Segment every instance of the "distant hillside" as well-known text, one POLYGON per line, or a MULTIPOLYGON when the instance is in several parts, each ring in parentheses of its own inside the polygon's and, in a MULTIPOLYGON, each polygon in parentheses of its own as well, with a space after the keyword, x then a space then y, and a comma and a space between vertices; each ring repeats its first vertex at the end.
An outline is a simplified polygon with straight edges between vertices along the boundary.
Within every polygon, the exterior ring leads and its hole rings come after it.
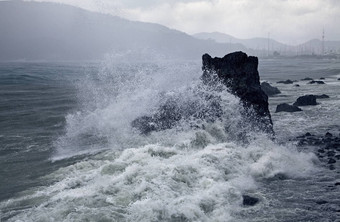
MULTIPOLYGON (((283 44, 273 39, 269 39, 269 43, 267 38, 259 38, 243 39, 239 39, 227 34, 216 32, 209 33, 205 32, 201 32, 203 33, 198 33, 193 35, 195 38, 205 40, 211 40, 215 41, 219 43, 238 43, 243 45, 249 49, 255 50, 255 53, 264 55, 268 54, 268 48, 271 55, 275 51, 279 52, 284 55, 321 54, 322 52, 322 40, 314 39, 302 44, 296 46, 283 44)), ((340 41, 325 41, 325 48, 324 52, 327 54, 330 53, 340 53, 340 41)))
MULTIPOLYGON (((322 41, 318 39, 313 39, 305 43, 298 45, 299 50, 305 52, 305 54, 315 53, 316 54, 321 54, 322 52, 322 41)), ((324 44, 324 53, 327 54, 331 54, 336 53, 340 54, 340 41, 325 41, 324 44)))
POLYGON ((256 50, 268 50, 268 44, 271 51, 282 49, 288 47, 288 45, 286 45, 275 40, 271 39, 270 38, 268 43, 268 38, 257 38, 243 39, 239 39, 227 34, 216 32, 209 33, 205 32, 201 32, 203 33, 199 33, 192 35, 195 37, 199 39, 209 39, 214 40, 219 43, 238 43, 243 45, 248 48, 256 50))
POLYGON ((20 59, 33 60, 76 60, 101 59, 107 53, 115 55, 128 55, 132 58, 140 58, 152 54, 157 57, 157 56, 169 58, 200 58, 203 53, 207 52, 217 56, 223 55, 230 51, 241 50, 247 51, 245 47, 239 44, 224 44, 213 41, 196 39, 182 32, 170 29, 164 26, 155 24, 129 21, 118 17, 91 12, 75 7, 53 3, 23 2, 18 1, 10 2, 0 1, 0 60, 16 60, 20 59))

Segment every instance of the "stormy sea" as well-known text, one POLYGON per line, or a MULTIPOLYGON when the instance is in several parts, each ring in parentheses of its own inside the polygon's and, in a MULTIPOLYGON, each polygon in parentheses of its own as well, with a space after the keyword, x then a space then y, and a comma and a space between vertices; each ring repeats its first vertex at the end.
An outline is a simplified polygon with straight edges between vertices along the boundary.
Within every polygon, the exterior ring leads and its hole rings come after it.
POLYGON ((247 131, 246 142, 236 138, 243 120, 241 100, 226 89, 211 92, 201 84, 202 61, 170 61, 158 60, 135 62, 118 62, 109 58, 102 62, 73 63, 23 62, 0 63, 0 221, 200 221, 288 221, 340 221, 340 115, 340 60, 287 58, 277 59, 259 59, 260 80, 278 88, 282 93, 269 97, 269 109, 271 113, 275 135, 274 139, 259 131, 247 131), (155 112, 168 98, 172 98, 184 107, 194 101, 202 107, 210 105, 199 96, 205 93, 218 94, 223 112, 217 121, 208 121, 198 118, 192 118, 180 121, 173 128, 142 134, 130 124, 138 117, 155 112), (275 112, 278 104, 284 103, 293 104, 301 95, 328 95, 317 99, 317 105, 301 106, 302 112, 275 112), (293 80, 291 84, 276 83, 288 79, 293 80))

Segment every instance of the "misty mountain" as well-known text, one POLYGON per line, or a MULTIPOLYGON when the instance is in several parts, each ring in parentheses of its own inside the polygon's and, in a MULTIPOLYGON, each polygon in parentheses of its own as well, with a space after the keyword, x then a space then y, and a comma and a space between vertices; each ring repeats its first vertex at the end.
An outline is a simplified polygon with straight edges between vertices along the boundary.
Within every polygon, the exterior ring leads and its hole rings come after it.
MULTIPOLYGON (((322 41, 318 39, 314 39, 310 40, 305 43, 301 44, 297 46, 300 50, 301 51, 312 53, 321 54, 322 52, 322 41)), ((324 52, 325 54, 329 54, 340 53, 340 41, 324 41, 324 52)))
POLYGON ((19 1, 7 2, 0 1, 0 60, 16 60, 20 59, 33 60, 78 60, 101 59, 105 54, 126 56, 130 58, 139 58, 151 55, 156 57, 173 58, 200 58, 203 53, 209 53, 219 56, 223 55, 231 51, 240 50, 247 51, 245 47, 240 44, 224 44, 209 40, 200 40, 179 31, 173 30, 161 25, 149 23, 131 21, 114 16, 87 11, 76 7, 54 3, 23 2, 19 1))
POLYGON ((283 49, 290 46, 279 42, 275 40, 270 38, 268 43, 268 38, 260 38, 240 39, 236 38, 230 35, 218 32, 206 33, 208 32, 201 32, 203 33, 199 33, 192 35, 195 37, 199 39, 210 39, 215 41, 219 43, 238 43, 243 45, 248 48, 256 50, 268 50, 268 46, 271 51, 279 49, 283 49))
MULTIPOLYGON (((266 54, 269 50, 271 54, 275 51, 279 52, 284 55, 289 55, 318 54, 322 54, 322 40, 314 39, 302 44, 294 46, 292 45, 287 45, 279 42, 273 39, 269 38, 261 38, 239 39, 227 34, 216 32, 209 33, 205 32, 201 32, 203 33, 199 33, 192 35, 198 39, 215 41, 219 43, 238 43, 243 45, 249 49, 255 50, 255 53, 259 53, 264 52, 261 54, 266 54)), ((325 50, 323 52, 327 54, 332 53, 340 53, 340 41, 325 41, 324 44, 325 50)))

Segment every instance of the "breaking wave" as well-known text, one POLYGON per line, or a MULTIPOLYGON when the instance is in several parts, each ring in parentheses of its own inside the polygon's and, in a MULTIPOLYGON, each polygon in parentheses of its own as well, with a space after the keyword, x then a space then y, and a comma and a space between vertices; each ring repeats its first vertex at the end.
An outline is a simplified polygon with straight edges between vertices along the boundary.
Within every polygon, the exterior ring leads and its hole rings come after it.
POLYGON ((313 154, 298 152, 292 144, 280 145, 263 133, 249 130, 241 114, 243 107, 239 105, 239 100, 225 89, 221 90, 209 90, 200 83, 200 65, 195 62, 182 63, 160 62, 153 64, 117 64, 108 60, 99 72, 89 72, 77 83, 81 107, 78 112, 67 115, 66 133, 55 142, 56 151, 51 160, 58 161, 80 155, 86 156, 70 166, 64 167, 45 177, 46 181, 52 181, 50 185, 36 189, 1 204, 1 208, 8 209, 23 206, 21 211, 15 215, 8 215, 10 221, 179 221, 235 221, 235 215, 242 210, 252 210, 242 205, 243 195, 247 194, 259 199, 259 206, 268 204, 257 189, 259 181, 278 178, 281 174, 288 178, 304 177, 315 170, 314 165, 315 158, 313 154), (171 129, 142 135, 131 126, 131 122, 138 117, 152 113, 169 98, 175 100, 184 108, 193 101, 203 107, 207 105, 207 100, 202 98, 202 94, 216 96, 220 98, 223 109, 222 117, 215 121, 207 121, 196 118, 187 118, 171 129), (246 140, 238 138, 246 131, 246 140))

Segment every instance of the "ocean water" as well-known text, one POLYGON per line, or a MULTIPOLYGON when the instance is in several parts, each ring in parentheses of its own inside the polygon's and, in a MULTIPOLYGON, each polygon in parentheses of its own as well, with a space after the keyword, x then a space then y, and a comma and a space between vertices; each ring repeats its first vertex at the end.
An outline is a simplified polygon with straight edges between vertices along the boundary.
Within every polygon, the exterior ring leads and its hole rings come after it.
POLYGON ((247 131, 247 144, 239 141, 236 135, 247 127, 240 114, 242 109, 237 98, 226 91, 211 92, 200 84, 201 66, 200 61, 162 61, 127 63, 108 60, 98 63, 0 63, 0 221, 339 221, 340 199, 340 188, 334 184, 340 181, 339 160, 335 165, 335 170, 330 170, 326 163, 319 160, 315 154, 316 147, 298 147, 293 139, 307 132, 320 135, 330 132, 337 136, 340 132, 340 69, 339 60, 306 60, 292 59, 260 60, 259 68, 261 81, 268 81, 283 93, 269 99, 276 137, 275 141, 258 132, 247 131), (192 101, 196 101, 201 106, 208 105, 200 97, 201 93, 220 94, 224 111, 222 120, 211 123, 196 119, 183 120, 175 128, 142 136, 130 124, 135 118, 152 113, 168 98, 174 99, 184 107, 192 101), (308 94, 327 94, 331 98, 319 100, 317 106, 302 107, 303 112, 293 113, 275 113, 276 105, 283 102, 292 103, 300 96, 308 94), (304 81, 295 82, 301 86, 277 84, 278 80, 299 80, 305 77, 325 78, 325 85, 311 85, 304 81), (243 194, 260 199, 256 206, 243 206, 243 194), (192 125, 202 126, 192 129, 192 125))

